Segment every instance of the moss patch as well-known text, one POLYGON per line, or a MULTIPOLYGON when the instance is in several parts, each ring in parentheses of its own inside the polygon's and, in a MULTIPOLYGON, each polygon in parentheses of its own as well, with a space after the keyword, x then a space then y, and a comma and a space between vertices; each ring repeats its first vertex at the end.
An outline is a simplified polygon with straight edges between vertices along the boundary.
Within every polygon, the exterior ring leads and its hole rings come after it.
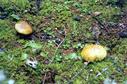
MULTIPOLYGON (((91 30, 92 25, 96 20, 92 18, 91 14, 95 12, 101 12, 101 15, 97 16, 101 21, 106 22, 120 22, 115 18, 113 18, 115 14, 120 14, 121 10, 119 7, 105 4, 108 2, 101 0, 86 0, 82 1, 76 0, 77 1, 71 0, 43 0, 40 5, 40 9, 37 11, 37 2, 28 0, 12 0, 12 3, 8 0, 1 0, 0 3, 3 8, 4 8, 4 12, 0 10, 0 14, 1 13, 7 12, 8 14, 7 18, 0 20, 0 48, 4 48, 4 51, 0 51, 0 57, 1 55, 0 64, 0 69, 5 70, 7 73, 8 78, 14 79, 17 84, 28 84, 51 83, 66 83, 83 84, 81 83, 90 84, 96 84, 101 83, 107 78, 111 78, 115 79, 117 83, 122 83, 127 80, 126 71, 127 63, 126 50, 127 46, 126 39, 121 39, 116 42, 118 40, 114 40, 117 45, 108 51, 108 56, 103 61, 99 62, 90 63, 88 66, 84 67, 84 63, 80 58, 80 52, 83 47, 86 43, 94 43, 93 36, 91 30), (34 32, 30 37, 31 39, 20 38, 20 35, 18 35, 14 28, 14 24, 17 22, 10 16, 13 14, 19 15, 22 20, 26 20, 32 25, 34 32), (26 60, 22 59, 24 53, 28 55, 28 59, 32 59, 35 58, 38 62, 37 68, 34 69, 26 65, 26 60), (64 51, 72 53, 76 53, 78 59, 71 58, 66 59, 69 55, 65 55, 64 51), (29 46, 30 42, 34 42, 35 43, 29 46), (73 18, 78 18, 78 21, 73 18), (14 9, 16 11, 10 11, 14 9), (41 46, 38 49, 38 45, 41 46), (33 47, 33 45, 36 46, 37 47, 33 47)), ((112 46, 112 39, 105 40, 100 38, 100 43, 108 46, 112 46)))

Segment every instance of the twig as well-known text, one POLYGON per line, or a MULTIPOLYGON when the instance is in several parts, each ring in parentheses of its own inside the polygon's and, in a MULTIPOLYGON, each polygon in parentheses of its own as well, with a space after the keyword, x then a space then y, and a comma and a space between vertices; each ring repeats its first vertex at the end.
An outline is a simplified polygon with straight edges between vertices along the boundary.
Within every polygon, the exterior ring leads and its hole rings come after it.
MULTIPOLYGON (((54 57, 52 59, 49 64, 51 64, 53 61, 57 52, 59 48, 65 40, 66 39, 66 35, 65 36, 64 38, 57 47, 54 53, 54 57)), ((66 33, 65 31, 65 35, 66 33)))
POLYGON ((55 55, 57 52, 62 43, 65 41, 65 38, 64 38, 57 47, 55 51, 54 56, 50 62, 49 64, 51 64, 53 61, 55 57, 55 55))
POLYGON ((91 17, 94 19, 99 23, 97 24, 100 24, 101 29, 105 29, 108 33, 108 30, 104 24, 101 22, 103 21, 101 21, 97 18, 95 17, 91 17))
POLYGON ((45 84, 45 80, 46 74, 45 72, 44 79, 44 80, 42 84, 45 84))

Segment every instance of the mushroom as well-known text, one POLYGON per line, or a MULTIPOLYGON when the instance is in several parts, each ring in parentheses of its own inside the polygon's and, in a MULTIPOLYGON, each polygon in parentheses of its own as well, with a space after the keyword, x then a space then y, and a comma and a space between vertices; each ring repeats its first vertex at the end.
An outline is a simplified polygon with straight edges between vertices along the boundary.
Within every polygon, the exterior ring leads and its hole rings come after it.
POLYGON ((87 44, 83 49, 81 52, 81 56, 87 61, 89 62, 100 61, 104 59, 106 57, 107 53, 106 49, 102 46, 97 44, 87 44))
POLYGON ((15 28, 17 32, 23 35, 28 35, 32 33, 33 31, 31 26, 25 21, 20 21, 15 24, 15 28))

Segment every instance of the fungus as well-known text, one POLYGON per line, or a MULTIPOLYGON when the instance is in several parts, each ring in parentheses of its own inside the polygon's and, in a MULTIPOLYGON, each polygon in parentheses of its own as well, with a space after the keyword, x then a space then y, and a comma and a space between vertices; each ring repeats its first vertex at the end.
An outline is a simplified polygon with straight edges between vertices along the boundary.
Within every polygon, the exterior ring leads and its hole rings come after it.
POLYGON ((15 28, 17 32, 23 35, 28 35, 32 33, 33 31, 30 25, 25 21, 20 21, 15 24, 15 28))
POLYGON ((107 53, 106 49, 102 46, 101 45, 93 44, 87 44, 83 49, 81 53, 82 58, 89 62, 100 61, 104 59, 106 57, 107 53))

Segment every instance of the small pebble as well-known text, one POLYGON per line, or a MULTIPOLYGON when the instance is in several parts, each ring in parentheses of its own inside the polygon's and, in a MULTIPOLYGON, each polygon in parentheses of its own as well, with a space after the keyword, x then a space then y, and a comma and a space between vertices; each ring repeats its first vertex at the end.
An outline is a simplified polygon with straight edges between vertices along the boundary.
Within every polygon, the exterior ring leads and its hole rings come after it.
POLYGON ((55 42, 58 46, 62 41, 60 38, 56 38, 55 41, 55 42))
POLYGON ((75 16, 72 18, 76 21, 80 21, 81 19, 81 17, 79 16, 75 16))
POLYGON ((127 31, 122 31, 124 32, 120 32, 119 35, 118 33, 119 37, 123 38, 127 38, 127 31))
POLYGON ((8 17, 8 13, 6 12, 2 12, 4 13, 0 14, 0 19, 4 19, 8 17))
POLYGON ((47 40, 52 39, 52 36, 46 33, 43 33, 41 36, 42 41, 43 40, 47 40))

